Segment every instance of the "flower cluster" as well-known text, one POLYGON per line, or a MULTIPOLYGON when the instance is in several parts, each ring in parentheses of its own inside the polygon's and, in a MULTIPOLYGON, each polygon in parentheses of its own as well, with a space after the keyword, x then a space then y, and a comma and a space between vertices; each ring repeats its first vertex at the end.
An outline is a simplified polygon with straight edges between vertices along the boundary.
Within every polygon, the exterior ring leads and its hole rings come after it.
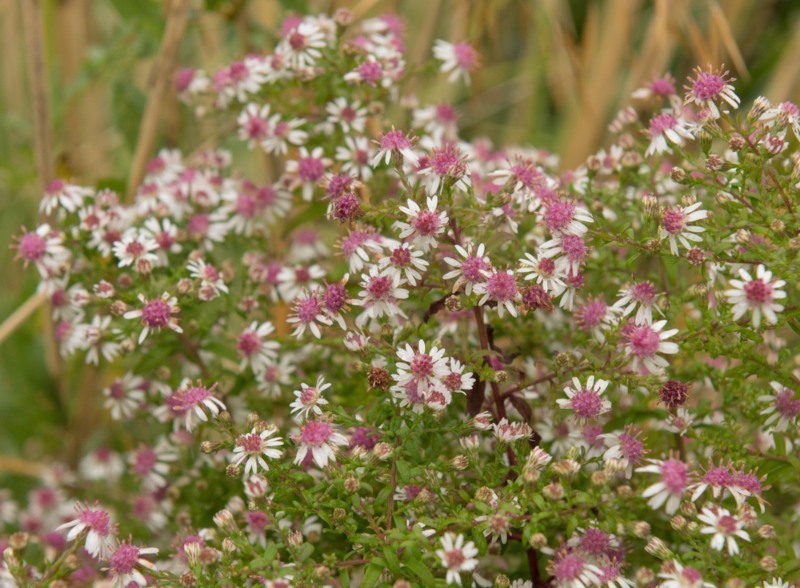
MULTIPOLYGON (((132 585, 433 585, 605 587, 791 586, 797 577, 800 374, 797 350, 800 165, 798 107, 760 99, 744 114, 728 71, 698 68, 680 97, 673 76, 661 76, 633 94, 638 109, 627 108, 612 123, 612 143, 571 170, 546 151, 461 138, 454 106, 399 98, 409 77, 401 21, 390 15, 358 21, 342 9, 332 16, 288 16, 269 51, 257 51, 214 72, 183 69, 175 79, 180 100, 199 117, 227 120, 241 149, 161 150, 130 197, 56 180, 48 186, 41 207, 48 220, 15 238, 16 257, 36 270, 53 316, 55 338, 61 355, 97 366, 98 376, 69 380, 94 386, 112 421, 107 434, 91 436, 77 468, 51 465, 26 501, 0 490, 0 585, 132 585), (82 505, 70 519, 73 497, 99 497, 107 507, 82 505)), ((450 83, 470 82, 481 62, 469 43, 438 40, 431 54, 450 83)))

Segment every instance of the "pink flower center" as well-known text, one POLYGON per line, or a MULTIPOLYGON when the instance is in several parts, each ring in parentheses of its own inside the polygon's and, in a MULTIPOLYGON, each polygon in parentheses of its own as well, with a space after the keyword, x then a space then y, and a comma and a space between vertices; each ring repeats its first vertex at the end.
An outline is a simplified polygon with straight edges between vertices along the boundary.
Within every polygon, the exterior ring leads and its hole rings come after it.
POLYGON ((552 258, 543 257, 537 264, 537 269, 538 273, 544 277, 548 277, 553 275, 555 271, 556 264, 552 258))
POLYGON ((475 68, 477 64, 477 53, 473 47, 466 43, 455 43, 453 46, 454 55, 459 67, 464 69, 471 70, 475 68))
POLYGON ((601 299, 589 301, 575 312, 576 321, 581 328, 588 330, 592 329, 601 324, 606 315, 607 309, 606 303, 601 299))
POLYGON ((796 400, 794 398, 794 392, 788 388, 784 388, 777 396, 775 400, 775 405, 778 412, 785 418, 790 420, 795 418, 800 412, 800 399, 796 400))
POLYGON ((40 259, 46 254, 47 244, 45 239, 36 233, 25 233, 19 241, 19 254, 23 260, 35 262, 40 259))
POLYGON ((102 536, 107 536, 110 531, 110 517, 108 513, 102 510, 86 510, 80 513, 79 518, 80 521, 90 527, 95 531, 102 536))
POLYGON ((244 125, 244 130, 246 134, 250 139, 259 140, 264 139, 268 134, 268 124, 266 120, 257 116, 253 116, 248 118, 244 125))
POLYGON ((374 276, 369 279, 367 287, 367 291, 374 300, 384 300, 389 298, 393 291, 393 282, 391 278, 387 276, 374 276))
POLYGON ((321 314, 322 310, 320 302, 315 295, 301 300, 296 304, 296 313, 301 323, 307 324, 311 323, 321 314))
POLYGON ((285 138, 290 130, 290 127, 288 123, 284 121, 279 121, 275 126, 273 130, 273 136, 280 138, 285 138))
POLYGON ((261 349, 262 341, 255 331, 249 330, 242 333, 239 338, 237 344, 237 350, 242 357, 248 357, 253 355, 261 349))
POLYGON ((455 570, 459 570, 464 563, 466 562, 466 558, 464 554, 461 550, 457 549, 455 550, 451 550, 446 552, 445 556, 447 568, 455 570))
POLYGON ((171 308, 168 303, 160 299, 156 299, 148 302, 144 305, 142 312, 142 322, 147 326, 153 328, 162 328, 169 324, 171 316, 171 308))
POLYGON ((251 434, 240 435, 236 441, 236 445, 243 448, 246 453, 260 453, 262 450, 262 438, 256 433, 249 433, 251 434))
POLYGON ((619 437, 619 443, 621 452, 626 459, 634 465, 640 461, 643 454, 643 444, 633 436, 627 433, 622 433, 619 437))
POLYGON ((249 70, 246 64, 242 62, 235 62, 230 65, 228 72, 230 79, 235 82, 240 82, 246 80, 249 74, 249 70))
POLYGON ((658 78, 660 79, 653 80, 650 85, 650 89, 654 94, 658 95, 667 96, 675 93, 675 89, 673 84, 667 79, 663 78, 658 78))
POLYGON ((329 312, 336 313, 343 309, 347 301, 347 292, 344 286, 339 283, 329 284, 326 289, 325 294, 325 307, 329 312))
POLYGON ((174 392, 166 401, 168 406, 173 414, 178 415, 184 414, 194 407, 199 405, 211 395, 210 391, 204 387, 194 386, 187 389, 174 392))
POLYGON ((662 226, 669 234, 674 235, 679 234, 683 229, 686 223, 686 215, 680 208, 672 208, 664 211, 662 218, 662 226))
POLYGON ((461 389, 462 383, 462 375, 456 372, 452 372, 444 378, 443 382, 445 386, 449 391, 453 392, 461 389))
POLYGON ((289 44, 295 51, 299 51, 307 47, 307 40, 305 36, 295 30, 295 31, 290 34, 289 39, 289 44))
POLYGON ((733 517, 729 515, 725 515, 720 518, 717 523, 717 528, 721 531, 726 534, 732 534, 736 531, 738 527, 737 520, 733 517))
POLYGON ((412 258, 411 253, 409 249, 404 247, 399 247, 394 250, 390 258, 391 263, 396 267, 401 268, 409 266, 412 258))
POLYGON ((451 105, 445 104, 440 104, 436 106, 436 117, 440 122, 447 123, 451 123, 456 121, 456 114, 455 110, 451 105))
POLYGON ((324 173, 324 166, 322 161, 318 158, 309 156, 300 158, 298 165, 298 173, 301 179, 308 182, 314 182, 320 179, 324 173))
POLYGON ((732 484, 747 491, 756 496, 760 495, 762 491, 762 487, 761 482, 755 474, 749 473, 737 473, 733 479, 732 484))
POLYGON ((585 257, 587 252, 584 240, 581 237, 572 235, 563 235, 561 238, 561 245, 563 250, 567 255, 571 262, 577 262, 582 261, 585 257))
POLYGON ((689 581, 693 585, 698 582, 701 581, 702 577, 698 570, 690 567, 686 567, 681 574, 682 577, 689 581))
POLYGON ((120 381, 114 381, 109 388, 109 395, 111 398, 120 399, 125 397, 125 389, 123 385, 120 381))
POLYGON ((309 421, 302 427, 301 440, 302 444, 319 447, 325 444, 333 434, 333 429, 330 423, 323 421, 309 421))
POLYGON ((268 520, 265 513, 258 511, 251 511, 245 514, 249 529, 253 532, 262 532, 268 526, 268 520))
POLYGON ((544 215, 544 220, 547 227, 551 232, 561 231, 567 228, 572 221, 575 208, 575 204, 571 202, 563 200, 556 200, 550 204, 547 208, 544 215))
POLYGON ((704 100, 710 100, 718 97, 727 85, 723 77, 710 72, 701 72, 698 76, 692 87, 692 92, 697 99, 704 100))
POLYGON ((518 291, 515 276, 506 272, 498 271, 491 275, 488 279, 486 285, 486 291, 492 299, 498 302, 504 302, 513 300, 516 296, 518 291))
POLYGON ((594 391, 586 389, 582 389, 575 394, 571 400, 571 405, 575 415, 581 418, 589 419, 597 417, 601 413, 602 407, 602 401, 599 395, 594 391))
POLYGON ((603 555, 610 547, 610 538, 608 534, 599 529, 593 528, 587 528, 580 540, 580 547, 586 552, 593 555, 603 555))
POLYGON ((580 556, 573 554, 569 554, 565 556, 556 564, 554 572, 556 577, 559 581, 578 580, 581 576, 584 570, 585 562, 580 556))
POLYGON ((435 236, 441 225, 441 220, 439 216, 436 212, 427 210, 421 210, 411 222, 411 226, 422 236, 435 236))
POLYGON ((714 486, 728 486, 732 481, 732 477, 727 468, 721 467, 715 467, 708 470, 703 477, 703 481, 708 484, 714 486))
POLYGON ((665 484, 670 493, 675 494, 682 494, 688 485, 688 468, 683 462, 673 459, 669 459, 662 464, 661 471, 662 482, 665 484))
POLYGON ((151 447, 144 447, 136 453, 134 465, 134 469, 137 474, 141 476, 145 476, 150 473, 157 462, 157 454, 151 447))
POLYGON ((668 113, 663 113, 653 117, 650 121, 649 135, 654 138, 673 128, 678 124, 676 118, 672 115, 668 113))
POLYGON ((370 233, 359 231, 354 231, 341 241, 341 248, 344 255, 349 256, 354 254, 359 247, 367 242, 371 239, 370 233))
POLYGON ((420 353, 415 355, 410 362, 410 370, 416 377, 421 379, 429 377, 433 375, 433 360, 431 356, 427 354, 420 353))
MULTIPOLYGON (((357 71, 363 80, 364 81, 370 84, 374 84, 380 80, 383 75, 383 71, 381 66, 379 63, 372 61, 366 61, 357 67, 357 71)), ((383 149, 383 141, 381 145, 383 149)))
POLYGON ((644 282, 637 283, 630 287, 628 294, 631 299, 643 305, 652 305, 655 300, 656 291, 654 285, 646 281, 644 282))
POLYGON ((489 267, 482 257, 472 256, 468 256, 462 264, 461 270, 465 279, 472 283, 479 283, 485 281, 486 279, 483 271, 489 267))
POLYGON ((767 304, 772 302, 772 287, 759 278, 744 284, 744 292, 749 303, 756 305, 767 304))
POLYGON ((444 176, 461 177, 465 170, 465 166, 460 158, 460 154, 457 147, 450 142, 442 149, 435 149, 429 161, 431 169, 439 176, 444 176))
POLYGON ((64 190, 66 186, 66 184, 63 180, 57 179, 48 183, 45 190, 48 195, 54 195, 58 194, 64 190))
POLYGON ((643 325, 633 329, 628 338, 631 350, 634 355, 640 358, 654 357, 658 350, 660 342, 659 334, 648 325, 643 325))
POLYGON ((381 140, 380 145, 380 149, 387 151, 399 151, 405 149, 410 149, 412 145, 411 141, 399 130, 393 130, 386 133, 381 140))
POLYGON ((531 162, 524 162, 512 165, 510 168, 512 175, 518 183, 522 183, 525 187, 532 190, 540 184, 542 180, 542 175, 531 162))
POLYGON ((130 574, 134 569, 137 563, 139 556, 139 549, 133 545, 125 544, 121 544, 110 557, 110 568, 115 575, 120 576, 130 574))
POLYGON ((308 386, 303 388, 299 397, 299 399, 303 405, 308 406, 315 403, 319 397, 319 393, 316 387, 308 386))

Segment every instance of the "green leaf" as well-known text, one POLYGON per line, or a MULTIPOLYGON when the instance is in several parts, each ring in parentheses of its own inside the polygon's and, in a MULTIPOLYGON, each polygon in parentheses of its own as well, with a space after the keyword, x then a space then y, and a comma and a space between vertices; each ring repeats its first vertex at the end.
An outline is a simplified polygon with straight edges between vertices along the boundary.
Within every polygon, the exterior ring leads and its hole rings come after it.
POLYGON ((371 588, 376 585, 383 571, 383 567, 375 564, 369 564, 366 568, 363 580, 362 579, 361 586, 363 588, 371 588))
POLYGON ((340 584, 341 588, 350 588, 350 579, 347 570, 343 567, 339 575, 340 584))
POLYGON ((404 562, 407 567, 422 581, 422 585, 427 586, 432 586, 436 582, 428 567, 421 560, 413 560, 404 562))
POLYGON ((314 551, 314 545, 310 543, 304 543, 300 548, 297 553, 296 558, 299 562, 303 562, 311 556, 314 551))
POLYGON ((250 569, 258 569, 268 567, 276 557, 278 550, 278 545, 275 543, 271 543, 266 548, 263 554, 250 562, 250 569))
POLYGON ((389 570, 396 576, 402 575, 399 558, 391 545, 386 545, 383 550, 384 556, 388 565, 389 570))

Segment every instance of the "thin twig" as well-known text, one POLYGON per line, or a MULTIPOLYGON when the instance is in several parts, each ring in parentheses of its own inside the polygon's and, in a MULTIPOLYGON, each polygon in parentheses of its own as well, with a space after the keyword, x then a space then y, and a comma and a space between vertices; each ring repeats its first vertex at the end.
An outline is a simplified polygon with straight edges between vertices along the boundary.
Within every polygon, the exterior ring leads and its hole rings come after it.
POLYGON ((5 320, 0 326, 0 344, 16 330, 35 310, 41 306, 43 302, 47 300, 47 294, 44 291, 36 293, 30 297, 5 320))
POLYGON ((154 64, 151 84, 148 94, 145 110, 139 129, 136 148, 127 185, 127 194, 131 198, 144 177, 147 162, 155 144, 161 107, 170 83, 177 59, 177 53, 188 20, 190 5, 189 0, 170 0, 167 13, 167 22, 159 51, 154 64))
POLYGON ((44 45, 42 33, 42 13, 40 0, 26 0, 21 2, 30 85, 34 127, 34 147, 37 170, 42 190, 54 177, 52 160, 49 112, 49 96, 44 58, 44 45))

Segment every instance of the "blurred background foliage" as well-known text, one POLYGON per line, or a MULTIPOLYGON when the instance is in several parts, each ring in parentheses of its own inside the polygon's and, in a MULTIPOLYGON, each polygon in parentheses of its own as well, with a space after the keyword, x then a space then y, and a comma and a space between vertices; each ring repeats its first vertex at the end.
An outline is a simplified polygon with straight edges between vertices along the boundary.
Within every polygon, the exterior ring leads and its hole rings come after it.
MULTIPOLYGON (((43 183, 37 164, 30 67, 32 30, 42 41, 49 120, 46 129, 51 145, 47 174, 90 185, 97 184, 124 192, 137 148, 142 118, 153 89, 158 55, 175 3, 189 3, 188 23, 180 37, 176 67, 190 66, 212 71, 247 52, 270 52, 282 18, 293 12, 330 12, 346 6, 359 18, 393 12, 405 20, 409 64, 429 58, 433 40, 469 41, 481 51, 483 66, 470 87, 447 84, 443 77, 408 82, 403 92, 416 94, 422 103, 452 102, 457 106, 464 137, 488 136, 497 144, 530 144, 558 153, 565 168, 577 166, 603 145, 608 123, 636 87, 670 70, 680 83, 693 66, 725 63, 737 79, 736 87, 745 105, 761 93, 775 102, 800 99, 800 3, 796 0, 604 0, 160 0, 0 0, 0 126, 0 234, 4 243, 37 222, 37 206, 43 183), (41 9, 31 22, 32 6, 41 9)), ((47 311, 42 305, 9 333, 0 327, 0 487, 26 488, 51 454, 73 466, 86 449, 105 443, 100 391, 110 376, 90 368, 63 364, 56 353, 47 311)), ((162 146, 197 149, 209 127, 180 105, 171 86, 155 103, 155 149, 162 146)), ((0 323, 16 312, 35 292, 37 277, 13 261, 13 250, 0 246, 0 323)))

